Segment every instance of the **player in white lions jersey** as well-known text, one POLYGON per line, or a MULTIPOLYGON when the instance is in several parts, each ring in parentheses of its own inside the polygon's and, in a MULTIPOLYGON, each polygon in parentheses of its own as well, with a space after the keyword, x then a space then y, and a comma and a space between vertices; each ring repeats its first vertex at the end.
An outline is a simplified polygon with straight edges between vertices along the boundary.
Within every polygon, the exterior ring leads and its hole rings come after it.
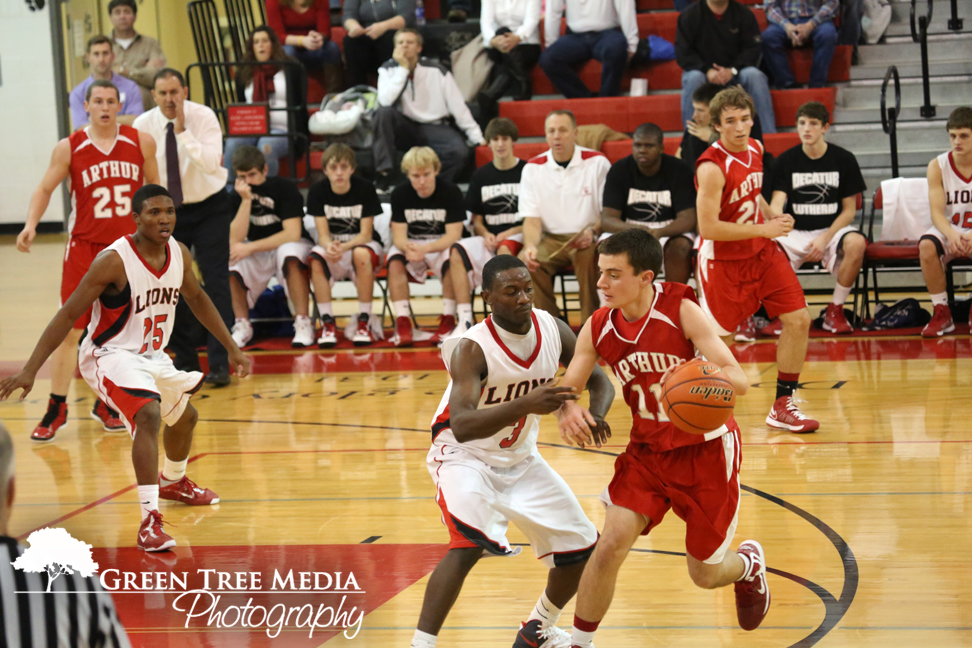
POLYGON ((197 317, 228 350, 230 361, 241 377, 249 372, 249 362, 241 353, 208 296, 201 289, 191 269, 192 257, 187 248, 170 237, 176 220, 173 200, 164 187, 148 184, 139 189, 132 198, 132 213, 138 230, 117 240, 97 256, 79 285, 48 325, 22 371, 0 382, 0 401, 22 387, 21 400, 30 392, 38 369, 67 335, 76 319, 93 305, 92 319, 79 353, 82 375, 94 391, 120 414, 134 441, 132 454, 142 514, 137 546, 146 551, 164 551, 177 544, 164 531, 157 501, 161 498, 197 505, 215 504, 220 500, 210 489, 200 489, 184 475, 198 413, 187 401, 202 383, 202 373, 177 371, 163 350, 170 336, 180 293, 197 317), (158 472, 158 435, 163 420, 166 455, 163 473, 158 472))
MULTIPOLYGON (((493 314, 460 337, 448 338, 443 344, 443 356, 452 377, 432 423, 432 446, 426 461, 437 490, 436 498, 450 536, 450 549, 430 577, 412 648, 432 648, 469 571, 483 555, 516 556, 505 534, 511 521, 527 536, 537 557, 550 569, 545 592, 517 635, 515 648, 561 647, 570 637, 556 626, 562 609, 576 593, 579 580, 598 535, 564 480, 543 460, 536 446, 540 416, 557 410, 564 401, 578 398, 570 390, 555 386, 554 378, 559 366, 571 362, 576 338, 568 326, 543 311, 534 309, 531 276, 523 262, 513 255, 497 255, 483 267, 482 293, 493 314)), ((592 433, 601 441, 611 436, 603 419, 614 397, 614 387, 602 371, 596 370, 588 383, 596 425, 592 433)))
POLYGON ((955 327, 947 301, 945 265, 955 259, 972 256, 972 107, 959 107, 950 114, 946 126, 952 148, 929 163, 927 171, 930 208, 933 226, 920 238, 919 249, 922 272, 934 306, 933 318, 922 331, 922 337, 934 338, 953 331, 955 327))

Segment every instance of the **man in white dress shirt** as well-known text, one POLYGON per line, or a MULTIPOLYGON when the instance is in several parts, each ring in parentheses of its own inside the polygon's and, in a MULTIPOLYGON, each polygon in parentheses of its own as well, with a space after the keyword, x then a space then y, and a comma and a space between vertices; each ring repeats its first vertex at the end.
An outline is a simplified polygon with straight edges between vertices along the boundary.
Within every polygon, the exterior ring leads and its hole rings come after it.
POLYGON ((423 40, 417 29, 406 28, 396 32, 393 58, 382 65, 378 72, 377 99, 378 106, 373 121, 375 167, 379 174, 376 185, 380 192, 388 191, 388 174, 394 168, 395 150, 408 150, 417 146, 429 146, 437 153, 442 165, 440 176, 450 181, 466 166, 469 152, 468 145, 476 146, 484 143, 482 132, 472 115, 451 73, 435 60, 420 58, 423 40))
POLYGON ((600 306, 596 285, 598 276, 596 243, 599 233, 604 184, 611 165, 605 154, 576 145, 577 127, 573 114, 566 110, 555 110, 548 114, 545 124, 546 139, 550 150, 529 160, 521 175, 519 202, 519 214, 523 219, 523 249, 519 255, 530 271, 533 281, 536 306, 556 316, 560 316, 553 290, 553 276, 572 264, 578 281, 582 323, 600 306))
MULTIPOLYGON (((139 116, 133 126, 152 135, 156 142, 160 182, 171 193, 176 206, 177 224, 172 236, 190 248, 195 247, 194 255, 203 278, 204 288, 228 327, 232 325, 233 315, 229 287, 229 227, 233 213, 226 189, 227 171, 222 165, 223 147, 222 131, 216 114, 209 107, 187 100, 188 90, 181 72, 166 67, 156 74, 152 91, 157 107, 139 116)), ((197 322, 181 298, 169 347, 175 354, 174 364, 180 371, 199 371, 200 367, 192 333, 198 329, 197 322)), ((209 367, 206 383, 215 386, 224 386, 230 383, 227 351, 214 336, 209 335, 207 347, 209 367)))
POLYGON ((575 72, 576 67, 592 58, 602 62, 600 93, 596 96, 605 97, 620 95, 622 78, 629 61, 636 51, 639 39, 635 0, 547 0, 544 22, 544 35, 546 48, 540 58, 540 66, 557 89, 568 98, 585 98, 594 96, 575 72), (561 21, 566 13, 567 33, 560 36, 561 21))

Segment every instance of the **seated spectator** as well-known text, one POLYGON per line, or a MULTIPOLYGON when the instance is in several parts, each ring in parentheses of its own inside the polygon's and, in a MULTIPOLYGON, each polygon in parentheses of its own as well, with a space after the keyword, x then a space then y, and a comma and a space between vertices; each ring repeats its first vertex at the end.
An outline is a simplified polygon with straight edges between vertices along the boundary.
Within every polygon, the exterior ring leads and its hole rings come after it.
POLYGON ((340 47, 330 39, 330 8, 327 0, 266 0, 267 24, 272 28, 287 54, 299 60, 312 75, 323 75, 326 91, 330 93, 339 91, 343 84, 344 73, 340 47))
POLYGON ((343 8, 343 25, 348 32, 343 41, 344 58, 346 62, 349 86, 368 84, 370 75, 376 74, 381 64, 393 57, 395 31, 415 25, 415 10, 416 0, 345 0, 343 8))
POLYGON ((430 270, 442 283, 443 311, 437 331, 431 340, 438 343, 455 329, 456 301, 448 266, 451 246, 461 238, 466 214, 461 191, 450 181, 439 176, 442 165, 434 150, 429 147, 415 147, 408 151, 402 161, 401 167, 409 181, 397 187, 391 194, 391 231, 393 242, 387 256, 388 291, 396 321, 396 332, 392 340, 395 346, 412 346, 413 335, 409 296, 409 282, 424 283, 430 270))
POLYGON ((377 91, 378 105, 373 121, 375 166, 379 174, 377 185, 381 192, 388 189, 388 175, 393 167, 395 151, 425 146, 430 146, 441 160, 442 178, 451 181, 464 169, 469 155, 469 146, 483 144, 483 136, 450 72, 436 61, 420 57, 423 40, 418 30, 407 28, 398 31, 395 37, 395 48, 392 59, 383 64, 379 70, 377 91))
POLYGON ((494 64, 489 85, 476 96, 484 117, 482 124, 498 115, 497 101, 503 96, 511 93, 515 100, 529 100, 532 96, 532 73, 541 53, 539 30, 541 0, 483 0, 480 21, 484 46, 494 64))
POLYGON ((523 220, 523 249, 519 255, 530 270, 534 286, 535 306, 560 318, 560 312, 553 293, 553 277, 559 272, 572 265, 578 281, 581 306, 581 322, 586 321, 599 305, 596 283, 598 277, 596 241, 598 233, 604 184, 611 165, 606 156, 599 152, 577 146, 577 121, 569 110, 554 110, 548 114, 545 123, 546 140, 551 149, 531 159, 523 170, 520 187, 519 213, 523 220))
POLYGON ((140 87, 144 111, 156 106, 151 94, 155 74, 166 66, 166 59, 159 43, 156 39, 137 33, 134 28, 137 15, 137 4, 135 0, 111 0, 108 6, 109 14, 113 27, 110 38, 113 42, 114 66, 118 74, 136 82, 140 87))
POLYGON ((693 170, 678 159, 664 153, 664 133, 656 124, 647 123, 639 126, 633 134, 632 155, 615 162, 608 174, 605 183, 601 216, 602 239, 613 233, 636 228, 646 229, 663 245, 665 281, 687 283, 691 273, 691 252, 696 239, 696 195, 693 170))
POLYGON ((374 218, 383 212, 376 190, 370 182, 354 175, 356 167, 356 158, 353 150, 345 144, 334 143, 324 151, 321 162, 326 178, 311 187, 307 197, 307 213, 314 217, 319 241, 310 252, 310 273, 322 329, 321 334, 317 341, 320 348, 331 348, 337 344, 336 331, 332 302, 331 287, 335 281, 349 279, 355 282, 358 298, 357 324, 352 340, 355 346, 368 346, 374 341, 371 329, 372 305, 375 271, 380 267, 383 254, 383 245, 374 226, 374 218))
POLYGON ((455 333, 462 334, 475 324, 471 298, 473 287, 482 284, 482 270, 486 263, 497 254, 518 254, 522 248, 522 218, 518 213, 518 198, 522 171, 527 163, 514 155, 514 144, 518 138, 518 129, 512 120, 505 118, 494 118, 487 126, 485 135, 494 159, 475 171, 470 181, 466 197, 466 209, 473 214, 473 224, 476 236, 462 239, 452 246, 450 257, 450 271, 457 304, 458 324, 455 333))
POLYGON ((809 82, 809 88, 819 88, 825 85, 839 36, 832 20, 838 10, 839 0, 766 0, 765 13, 770 24, 763 33, 763 52, 774 83, 779 88, 802 87, 796 81, 786 56, 785 48, 812 45, 814 53, 809 82))
MULTIPOLYGON (((693 93, 692 102, 693 112, 692 119, 686 122, 686 127, 679 147, 674 156, 684 161, 690 169, 694 169, 698 157, 714 142, 719 138, 718 133, 712 128, 709 107, 711 100, 724 88, 715 84, 705 83, 693 93)), ((750 136, 758 140, 763 141, 762 133, 758 121, 753 124, 750 136)), ((764 153, 764 173, 767 156, 772 157, 769 153, 764 153)))
POLYGON ((972 107, 960 107, 953 110, 947 121, 946 127, 951 143, 951 150, 941 154, 929 162, 926 173, 932 226, 920 239, 919 250, 922 273, 933 305, 933 318, 922 331, 922 337, 936 338, 955 329, 948 301, 945 267, 951 260, 972 257, 972 144, 972 107))
POLYGON ((786 235, 776 239, 788 256, 795 270, 805 263, 820 262, 837 280, 832 301, 827 307, 823 326, 825 330, 840 334, 851 333, 853 329, 846 319, 843 308, 862 267, 867 240, 852 224, 856 215, 856 199, 866 188, 857 160, 851 152, 823 140, 829 126, 829 113, 824 105, 818 102, 808 102, 800 107, 796 113, 797 127, 802 143, 782 153, 776 161, 771 206, 779 214, 785 209, 795 218, 794 228, 786 235))
POLYGON ((85 58, 89 65, 91 74, 70 92, 69 102, 74 129, 79 130, 88 125, 88 115, 84 107, 85 99, 88 87, 97 80, 110 81, 118 90, 121 107, 117 116, 117 124, 132 125, 136 117, 144 112, 143 107, 141 90, 138 84, 112 71, 114 59, 111 39, 102 35, 92 37, 88 40, 85 58))
POLYGON ((602 63, 600 97, 619 96, 621 89, 621 83, 628 62, 637 50, 639 38, 635 0, 547 0, 544 22, 545 49, 540 58, 540 66, 557 89, 568 98, 593 97, 593 93, 587 88, 575 71, 575 67, 593 58, 602 63), (567 33, 560 36, 561 21, 566 12, 567 33))
MULTIPOLYGON (((236 150, 243 145, 258 146, 266 159, 269 176, 276 176, 279 172, 280 159, 288 154, 290 142, 286 134, 288 130, 288 107, 302 105, 306 96, 306 87, 303 83, 304 78, 295 66, 253 65, 239 65, 235 77, 237 101, 244 103, 256 103, 267 102, 269 106, 269 132, 276 134, 256 137, 227 137, 225 145, 224 164, 228 170, 228 185, 235 183, 235 175, 231 160, 236 150)), ((272 30, 267 27, 257 27, 246 41, 242 62, 260 62, 293 60, 284 51, 272 30)), ((294 111, 294 127, 296 132, 308 135, 308 112, 294 111)), ((296 156, 302 155, 304 142, 298 138, 294 143, 296 156)))
POLYGON ((761 35, 755 15, 748 7, 734 0, 699 0, 678 16, 675 47, 677 63, 683 69, 681 102, 682 122, 688 122, 693 114, 692 100, 695 90, 708 81, 719 86, 741 85, 753 99, 762 133, 776 133, 775 118, 766 75, 758 69, 761 53, 761 35))
POLYGON ((230 196, 235 215, 230 225, 230 284, 235 322, 232 328, 233 340, 242 348, 253 338, 253 329, 249 319, 249 312, 274 276, 284 288, 296 311, 292 347, 309 347, 313 342, 314 326, 309 317, 309 283, 307 271, 307 260, 313 244, 311 237, 303 227, 303 199, 295 182, 284 178, 268 177, 266 160, 260 150, 252 146, 242 146, 235 151, 232 161, 237 178, 230 196))

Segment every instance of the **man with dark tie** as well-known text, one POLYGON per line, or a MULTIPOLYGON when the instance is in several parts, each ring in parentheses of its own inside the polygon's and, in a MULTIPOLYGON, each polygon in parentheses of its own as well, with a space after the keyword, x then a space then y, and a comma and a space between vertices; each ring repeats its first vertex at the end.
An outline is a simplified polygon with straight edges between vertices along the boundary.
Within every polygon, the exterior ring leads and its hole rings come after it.
MULTIPOLYGON (((207 292, 227 326, 232 326, 233 318, 229 287, 229 227, 232 217, 232 209, 226 189, 227 171, 222 165, 223 145, 222 131, 215 113, 209 107, 187 100, 188 90, 181 72, 166 67, 155 75, 152 92, 157 107, 139 116, 134 124, 135 128, 152 135, 156 142, 160 182, 171 194, 176 206, 176 226, 173 236, 179 241, 192 248, 207 292)), ((199 371, 199 361, 193 342, 195 319, 184 302, 180 299, 169 347, 175 354, 174 365, 181 371, 199 371)), ((219 387, 230 384, 227 352, 215 337, 209 335, 207 347, 209 372, 205 379, 208 384, 219 387)))

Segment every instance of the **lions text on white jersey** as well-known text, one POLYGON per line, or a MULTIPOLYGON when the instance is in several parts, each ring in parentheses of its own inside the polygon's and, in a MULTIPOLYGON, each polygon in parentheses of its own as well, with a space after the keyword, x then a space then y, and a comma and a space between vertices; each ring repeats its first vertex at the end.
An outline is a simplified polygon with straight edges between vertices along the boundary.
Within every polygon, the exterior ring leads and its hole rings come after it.
POLYGON ((972 230, 972 177, 966 178, 961 175, 954 163, 952 152, 948 151, 938 156, 938 162, 942 172, 943 187, 946 199, 945 210, 945 217, 956 229, 965 230, 972 230))
POLYGON ((98 350, 125 350, 139 355, 150 356, 162 353, 169 340, 174 322, 175 311, 184 277, 183 255, 175 238, 169 238, 165 265, 158 271, 142 258, 130 236, 124 236, 106 248, 115 251, 122 259, 128 284, 119 295, 101 297, 93 303, 92 315, 84 345, 89 351, 98 355, 98 350))
MULTIPOLYGON (((482 348, 487 363, 487 376, 482 385, 481 395, 477 409, 487 409, 526 395, 532 390, 554 378, 559 367, 561 352, 561 337, 556 320, 545 311, 534 309, 532 313, 533 325, 536 335, 536 344, 532 355, 524 360, 514 354, 502 340, 491 317, 476 325, 459 338, 451 338, 443 346, 443 357, 448 370, 452 352, 462 339, 473 340, 482 348)), ((432 423, 433 446, 452 445, 461 447, 490 466, 507 467, 517 464, 535 451, 539 428, 540 415, 531 414, 487 438, 459 443, 451 431, 449 417, 449 402, 452 386, 451 380, 441 400, 432 423)))

